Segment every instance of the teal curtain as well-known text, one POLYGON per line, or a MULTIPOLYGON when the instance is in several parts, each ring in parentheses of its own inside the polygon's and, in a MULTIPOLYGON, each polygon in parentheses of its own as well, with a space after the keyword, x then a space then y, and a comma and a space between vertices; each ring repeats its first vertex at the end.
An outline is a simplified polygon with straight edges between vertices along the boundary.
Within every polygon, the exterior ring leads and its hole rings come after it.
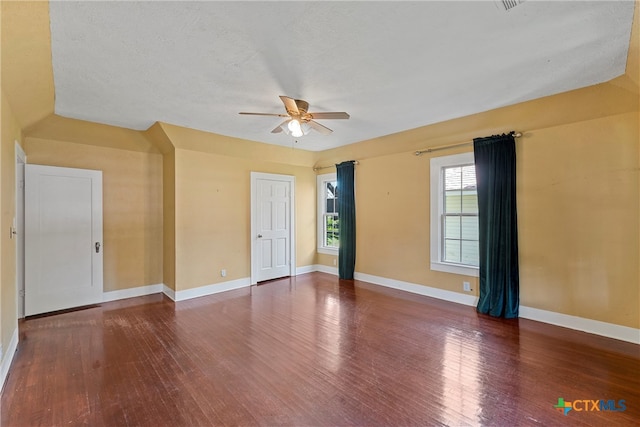
POLYGON ((339 279, 345 279, 352 280, 354 274, 356 254, 356 229, 355 206, 354 181, 354 171, 355 167, 353 161, 348 161, 336 165, 337 171, 337 195, 339 230, 339 279))
POLYGON ((507 318, 517 318, 519 307, 519 279, 516 192, 516 164, 515 141, 512 134, 474 139, 474 152, 477 188, 479 228, 479 299, 477 310, 481 313, 507 318))

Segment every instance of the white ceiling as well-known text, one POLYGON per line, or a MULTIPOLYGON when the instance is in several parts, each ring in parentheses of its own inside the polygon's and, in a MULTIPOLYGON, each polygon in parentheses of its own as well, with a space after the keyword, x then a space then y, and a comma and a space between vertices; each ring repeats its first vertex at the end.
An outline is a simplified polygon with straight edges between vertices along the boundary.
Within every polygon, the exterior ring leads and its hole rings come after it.
POLYGON ((529 0, 509 11, 501 11, 493 1, 451 2, 216 2, 50 2, 50 10, 56 114, 143 131, 157 121, 265 143, 293 146, 293 137, 269 132, 283 120, 275 117, 239 116, 240 111, 284 113, 279 94, 306 100, 311 104, 310 111, 347 111, 352 119, 320 121, 335 131, 330 137, 313 132, 298 139, 297 147, 309 150, 327 149, 607 81, 624 73, 634 7, 634 1, 562 1, 546 2, 529 0))

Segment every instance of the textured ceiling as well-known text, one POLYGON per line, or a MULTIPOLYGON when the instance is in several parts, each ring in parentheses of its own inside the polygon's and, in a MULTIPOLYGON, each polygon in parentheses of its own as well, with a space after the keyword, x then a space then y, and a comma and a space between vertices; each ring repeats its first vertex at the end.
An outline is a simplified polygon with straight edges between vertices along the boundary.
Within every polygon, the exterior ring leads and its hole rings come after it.
POLYGON ((240 111, 284 113, 279 94, 306 100, 311 104, 310 111, 347 111, 352 119, 320 121, 335 131, 329 137, 315 133, 299 138, 296 147, 309 150, 327 149, 607 81, 624 73, 634 8, 634 1, 565 1, 545 2, 530 0, 505 13, 490 1, 450 2, 50 2, 50 14, 56 114, 143 131, 157 121, 265 143, 292 146, 295 142, 289 135, 269 133, 282 118, 238 115, 240 111))

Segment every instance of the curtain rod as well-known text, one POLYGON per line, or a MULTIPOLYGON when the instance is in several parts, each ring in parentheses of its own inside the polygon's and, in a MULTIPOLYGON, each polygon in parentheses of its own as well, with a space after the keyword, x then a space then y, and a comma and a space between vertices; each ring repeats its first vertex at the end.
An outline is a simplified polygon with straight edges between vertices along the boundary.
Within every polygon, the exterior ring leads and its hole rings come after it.
MULTIPOLYGON (((316 171, 324 169, 332 168, 336 166, 334 165, 329 165, 331 166, 314 167, 313 170, 316 171)), ((359 163, 360 162, 356 160, 352 162, 354 165, 358 165, 359 163)))
MULTIPOLYGON (((457 143, 440 146, 430 148, 422 150, 415 151, 414 155, 419 156, 425 153, 429 153, 435 151, 443 150, 457 147, 469 145, 473 143, 473 141, 469 141, 467 142, 457 143)), ((522 136, 522 132, 513 131, 509 133, 515 138, 518 138, 522 136)))

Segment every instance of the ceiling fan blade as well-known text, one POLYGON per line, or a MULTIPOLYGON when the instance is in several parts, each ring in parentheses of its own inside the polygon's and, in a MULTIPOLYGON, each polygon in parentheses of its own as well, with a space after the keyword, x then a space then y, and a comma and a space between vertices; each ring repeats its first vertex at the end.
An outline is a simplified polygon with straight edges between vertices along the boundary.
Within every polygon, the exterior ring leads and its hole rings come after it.
POLYGON ((284 104, 287 111, 295 114, 299 114, 298 105, 297 107, 296 101, 292 98, 285 96, 280 96, 280 98, 284 104))
POLYGON ((308 113, 308 115, 312 119, 349 119, 350 117, 349 113, 343 112, 320 112, 316 113, 308 113))
POLYGON ((238 114, 245 115, 255 115, 266 116, 285 117, 289 117, 289 115, 287 114, 283 114, 263 113, 245 112, 241 112, 238 114))
POLYGON ((286 120, 283 122, 271 131, 271 133, 279 133, 283 131, 283 125, 285 125, 290 120, 286 120))
POLYGON ((333 131, 325 126, 322 125, 312 120, 311 120, 307 122, 311 127, 312 128, 322 134, 327 135, 331 134, 333 131))

